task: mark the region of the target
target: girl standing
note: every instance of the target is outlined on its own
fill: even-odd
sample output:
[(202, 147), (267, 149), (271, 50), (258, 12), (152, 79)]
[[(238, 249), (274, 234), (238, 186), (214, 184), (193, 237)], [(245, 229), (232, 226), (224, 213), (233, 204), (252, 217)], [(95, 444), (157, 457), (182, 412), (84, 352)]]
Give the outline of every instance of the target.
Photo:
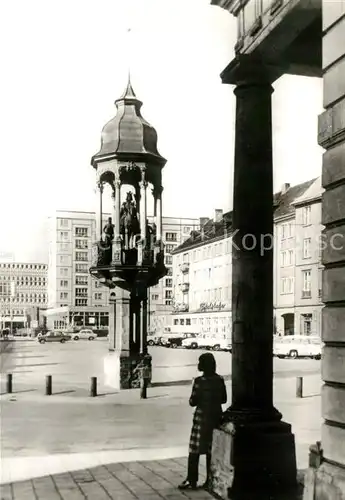
[(200, 455), (206, 454), (207, 472), (207, 478), (203, 488), (209, 487), (210, 475), (211, 455), (213, 430), (219, 426), (222, 414), (222, 404), (226, 403), (227, 399), (226, 389), (223, 377), (216, 373), (216, 362), (214, 356), (210, 353), (206, 353), (199, 356), (198, 368), (203, 374), (194, 380), (192, 392), (189, 402), (190, 406), (196, 407), (194, 414), (189, 446), (188, 469), (187, 479), (179, 485), (179, 489), (197, 489), (199, 460)]

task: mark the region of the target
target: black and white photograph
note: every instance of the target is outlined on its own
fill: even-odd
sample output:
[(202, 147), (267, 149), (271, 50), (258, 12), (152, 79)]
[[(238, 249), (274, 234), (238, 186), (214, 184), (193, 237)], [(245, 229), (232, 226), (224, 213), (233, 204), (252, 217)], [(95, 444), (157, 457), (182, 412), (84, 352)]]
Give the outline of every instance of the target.
[(0, 373), (0, 499), (10, 500), (345, 500), (345, 0), (13, 0), (0, 3), (2, 62), (0, 101)]

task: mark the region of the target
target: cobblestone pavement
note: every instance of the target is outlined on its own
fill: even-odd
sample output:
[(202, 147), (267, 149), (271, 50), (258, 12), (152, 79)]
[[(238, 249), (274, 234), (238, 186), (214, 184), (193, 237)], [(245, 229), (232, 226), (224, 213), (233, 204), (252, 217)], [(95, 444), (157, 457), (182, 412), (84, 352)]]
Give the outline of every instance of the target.
[[(1, 485), (1, 500), (81, 500), (85, 499), (96, 500), (104, 500), (108, 499), (121, 500), (181, 500), (185, 499), (206, 500), (213, 498), (210, 494), (201, 489), (194, 491), (179, 491), (176, 486), (185, 478), (187, 463), (186, 457), (166, 460), (118, 463), (72, 472), (47, 476), (25, 481)], [(205, 465), (201, 460), (199, 483), (205, 481)]]

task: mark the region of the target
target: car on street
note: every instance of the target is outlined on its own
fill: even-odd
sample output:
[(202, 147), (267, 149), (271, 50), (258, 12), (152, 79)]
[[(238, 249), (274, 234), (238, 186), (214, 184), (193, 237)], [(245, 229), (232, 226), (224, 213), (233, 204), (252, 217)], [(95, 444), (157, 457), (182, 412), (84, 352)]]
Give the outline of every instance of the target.
[(161, 336), (155, 335), (149, 335), (147, 339), (147, 344), (150, 346), (157, 346), (161, 345)]
[(287, 336), (276, 338), (273, 344), (273, 355), (279, 358), (286, 358), (286, 357), (294, 359), (301, 357), (307, 357), (319, 360), (321, 359), (322, 345), (321, 339), (317, 336), (295, 335), (287, 335)]
[(78, 341), (79, 340), (87, 340), (91, 341), (97, 338), (97, 334), (92, 331), (94, 330), (88, 329), (82, 329), (78, 332), (76, 332), (71, 335), (72, 340)]
[(231, 352), (231, 344), (226, 339), (222, 339), (216, 338), (206, 335), (200, 335), (194, 338), (187, 338), (182, 341), (182, 347), (189, 349), (198, 349), (196, 348), (211, 349), (217, 351), (219, 350)]
[(197, 334), (193, 333), (171, 333), (161, 338), (163, 339), (162, 340), (162, 344), (166, 347), (174, 348), (181, 347), (182, 345), (183, 340), (184, 340), (188, 338), (195, 338)]
[(58, 331), (48, 331), (47, 333), (43, 335), (43, 334), (37, 337), (37, 341), (42, 344), (46, 343), (47, 342), (57, 342), (64, 343), (67, 341), (71, 340), (71, 335)]

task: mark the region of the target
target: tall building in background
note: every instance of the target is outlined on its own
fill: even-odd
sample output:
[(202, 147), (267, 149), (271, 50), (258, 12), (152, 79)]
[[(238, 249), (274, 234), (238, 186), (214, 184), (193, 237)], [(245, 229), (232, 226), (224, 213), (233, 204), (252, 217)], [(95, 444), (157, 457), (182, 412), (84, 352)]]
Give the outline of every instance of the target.
[[(156, 332), (162, 331), (164, 327), (169, 323), (173, 309), (173, 259), (172, 252), (180, 245), (189, 238), (191, 233), (199, 229), (200, 225), (200, 219), (186, 218), (163, 217), (162, 226), (163, 231), (162, 238), (165, 248), (165, 265), (168, 270), (168, 274), (155, 286), (149, 289), (149, 331)], [(149, 221), (153, 223), (153, 218), (149, 217)]]
[[(90, 276), (89, 271), (91, 264), (91, 254), (92, 242), (96, 240), (96, 230), (95, 213), (91, 212), (57, 211), (49, 220), (49, 254), (48, 277), (48, 307), (53, 310), (57, 309), (53, 326), (58, 327), (64, 326), (65, 320), (58, 317), (66, 317), (68, 323), (78, 326), (86, 326), (99, 327), (108, 326), (109, 317), (108, 296), (108, 289), (102, 286)], [(169, 270), (169, 275), (162, 279), (159, 285), (150, 289), (149, 305), (151, 329), (155, 329), (164, 324), (163, 316), (172, 311), (172, 258), (171, 251), (189, 237), (191, 232), (199, 227), (199, 219), (163, 217), (163, 241), (165, 245), (165, 263)], [(104, 226), (107, 220), (109, 214), (104, 214)], [(67, 314), (59, 315), (59, 308), (62, 312), (68, 310)]]
[[(284, 184), (280, 192), (274, 196), (274, 301), (275, 332), (281, 335), (303, 334), (308, 335), (321, 335), (322, 286), (321, 243), (321, 179), (317, 178), (295, 186)], [(217, 210), (214, 220), (202, 220), (201, 230), (193, 233), (189, 239), (175, 249), (173, 256), (173, 283), (174, 311), (170, 318), (174, 331), (207, 334), (214, 337), (228, 335), (231, 328), (231, 292), (232, 258), (231, 212), (224, 214)], [(342, 244), (341, 239), (334, 244)], [(271, 244), (267, 239), (265, 245)], [(249, 239), (247, 245), (253, 243)]]
[(9, 328), (13, 331), (20, 328), (38, 326), (38, 322), (40, 315), (40, 311), (46, 310), (48, 301), (47, 292), (47, 275), (48, 267), (46, 263), (38, 263), (8, 262), (0, 262), (0, 329)]

